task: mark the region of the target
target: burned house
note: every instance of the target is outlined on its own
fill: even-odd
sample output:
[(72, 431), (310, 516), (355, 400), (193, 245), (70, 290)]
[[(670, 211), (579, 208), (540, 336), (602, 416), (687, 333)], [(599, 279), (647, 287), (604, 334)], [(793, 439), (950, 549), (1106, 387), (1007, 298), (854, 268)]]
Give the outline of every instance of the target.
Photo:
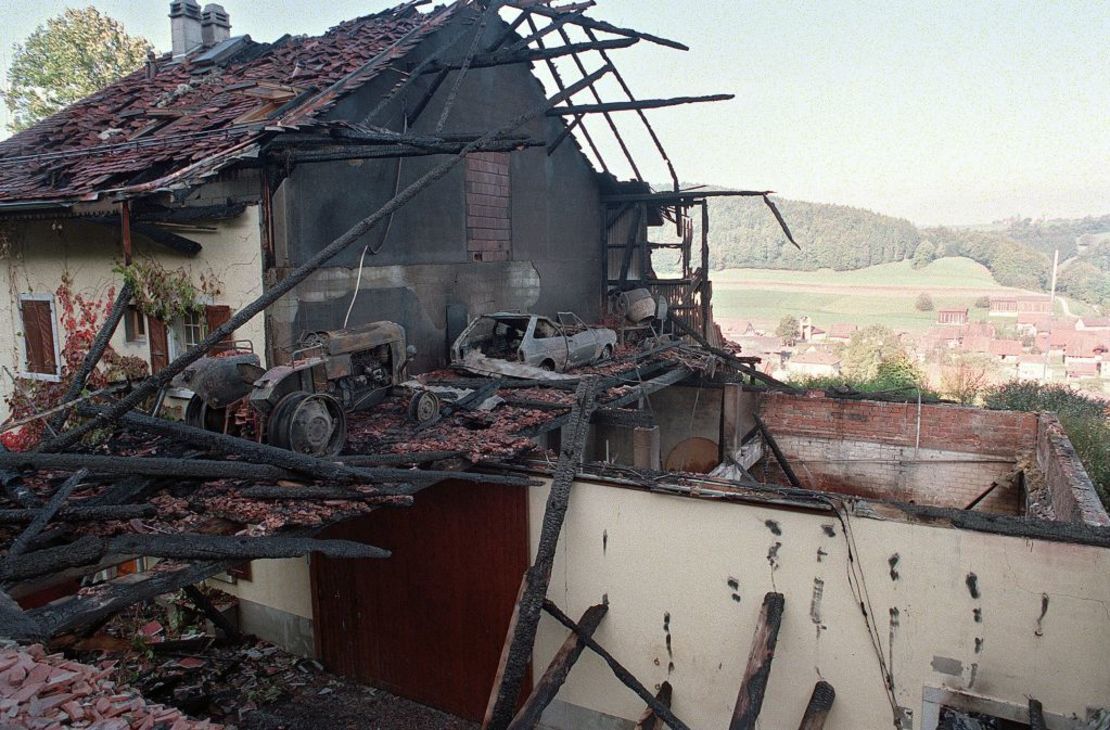
[[(801, 393), (761, 372), (757, 358), (721, 347), (712, 318), (707, 197), (721, 192), (652, 189), (640, 179), (618, 181), (592, 136), (626, 110), (656, 138), (643, 111), (690, 99), (637, 100), (624, 85), (612, 57), (633, 41), (680, 48), (682, 44), (593, 19), (582, 4), (460, 2), (423, 12), (412, 4), (342, 24), (323, 36), (262, 43), (228, 33), (226, 15), (178, 0), (171, 5), (175, 50), (108, 89), (0, 145), (0, 201), (13, 289), (47, 302), (62, 269), (79, 289), (105, 289), (114, 265), (143, 256), (198, 277), (209, 269), (222, 282), (179, 322), (135, 316), (112, 341), (122, 351), (145, 354), (154, 373), (121, 391), (77, 402), (34, 451), (0, 454), (5, 556), (1, 566), (0, 635), (55, 644), (93, 632), (115, 610), (209, 580), (237, 598), (239, 626), (342, 674), (494, 728), (675, 727), (939, 728), (953, 712), (1032, 727), (1085, 728), (1109, 705), (1110, 518), (1052, 415), (985, 412), (946, 404), (881, 402), (842, 393)], [(409, 375), (442, 400), (432, 420), (411, 419), (407, 398), (394, 392), (370, 409), (350, 413), (340, 454), (314, 455), (249, 438), (157, 417), (162, 392), (200, 356), (247, 338), (264, 366), (292, 364), (303, 334), (379, 321), (400, 324), (416, 351)], [(561, 312), (611, 325), (615, 348), (526, 377), (450, 364), (450, 344), (481, 314), (526, 335)], [(17, 319), (10, 346), (45, 369), (46, 338)], [(92, 366), (136, 292), (123, 291), (89, 353)], [(662, 249), (678, 255), (678, 277), (656, 276), (651, 256)], [(604, 101), (595, 82), (611, 75), (628, 100)], [(47, 309), (12, 302), (38, 323)], [(19, 686), (27, 701), (50, 689)]]

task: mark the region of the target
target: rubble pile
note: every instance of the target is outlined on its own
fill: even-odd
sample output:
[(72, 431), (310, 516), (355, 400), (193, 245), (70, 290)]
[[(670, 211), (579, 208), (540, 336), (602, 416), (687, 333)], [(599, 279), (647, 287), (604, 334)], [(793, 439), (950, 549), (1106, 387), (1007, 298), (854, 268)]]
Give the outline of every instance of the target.
[(0, 725), (33, 729), (94, 727), (98, 730), (150, 730), (156, 727), (172, 730), (195, 730), (223, 727), (208, 720), (192, 720), (176, 708), (147, 703), (137, 691), (112, 679), (117, 661), (102, 661), (96, 667), (68, 660), (61, 654), (48, 654), (40, 644), (27, 647), (12, 646), (0, 652)]

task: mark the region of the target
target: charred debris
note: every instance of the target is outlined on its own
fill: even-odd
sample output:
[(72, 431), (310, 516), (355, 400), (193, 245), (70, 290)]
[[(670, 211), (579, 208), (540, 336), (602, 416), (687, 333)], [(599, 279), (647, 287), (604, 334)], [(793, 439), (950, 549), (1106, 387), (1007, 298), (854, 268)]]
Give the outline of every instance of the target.
[[(58, 407), (44, 412), (48, 436), (34, 451), (0, 454), (0, 529), (7, 551), (0, 565), (0, 635), (24, 642), (64, 642), (88, 636), (119, 610), (182, 588), (200, 604), (204, 597), (192, 586), (246, 561), (318, 553), (333, 557), (389, 559), (388, 549), (317, 536), (324, 526), (373, 510), (407, 508), (428, 486), (445, 481), (532, 487), (537, 481), (512, 466), (522, 457), (538, 455), (555, 465), (537, 562), (527, 571), (487, 714), (488, 727), (530, 727), (551, 699), (577, 657), (586, 649), (597, 652), (647, 707), (652, 726), (686, 727), (669, 709), (669, 691), (651, 692), (591, 638), (607, 607), (594, 606), (576, 623), (545, 598), (552, 560), (572, 480), (580, 468), (591, 421), (637, 419), (643, 399), (664, 388), (687, 381), (789, 389), (756, 369), (756, 361), (714, 345), (708, 258), (708, 196), (725, 194), (761, 196), (793, 240), (767, 193), (684, 190), (645, 110), (728, 99), (731, 95), (642, 100), (633, 95), (609, 53), (642, 42), (685, 51), (681, 43), (596, 20), (583, 13), (594, 3), (514, 2), (465, 2), (481, 24), (504, 8), (516, 16), (489, 47), (439, 48), (408, 73), (362, 124), (313, 121), (310, 115), (337, 103), (352, 75), (306, 100), (274, 87), (267, 93), (280, 103), (302, 103), (299, 125), (238, 125), (222, 137), (193, 133), (174, 142), (189, 146), (193, 164), (161, 179), (115, 180), (116, 208), (102, 222), (121, 226), (124, 262), (131, 262), (131, 236), (139, 232), (179, 251), (196, 251), (196, 243), (160, 228), (178, 219), (143, 205), (144, 194), (189, 186), (255, 154), (275, 186), (282, 168), (332, 161), (437, 156), (442, 161), (272, 285), (152, 376), (94, 396), (80, 396), (135, 294), (124, 285)], [(557, 322), (525, 313), (496, 314), (502, 338), (485, 351), (470, 329), (458, 343), (451, 368), (408, 374), (404, 329), (392, 322), (310, 335), (280, 373), (262, 371), (257, 358), (235, 348), (233, 333), (405, 205), (419, 205), (419, 194), (473, 154), (545, 147), (549, 155), (578, 132), (606, 176), (615, 177), (582, 120), (601, 116), (639, 183), (603, 197), (606, 213), (601, 277), (613, 317), (600, 329), (566, 313)], [(421, 77), (435, 80), (408, 115), (413, 121), (439, 90), (447, 91), (445, 118), (469, 70), (524, 63), (544, 64), (558, 88), (545, 102), (492, 129), (462, 137), (417, 135), (374, 127), (374, 114)], [(89, 184), (109, 185), (94, 155), (57, 152), (4, 156), (0, 165), (27, 165), (69, 185), (54, 202), (79, 201)], [(519, 714), (510, 700), (520, 693), (539, 617), (546, 610), (572, 632)], [(614, 120), (617, 112), (634, 112), (672, 173), (673, 191), (650, 192)], [(203, 395), (181, 423), (158, 417), (169, 387), (186, 386)], [(449, 7), (414, 24), (387, 52), (398, 55), (443, 21)], [(565, 119), (564, 131), (551, 141), (519, 136), (526, 123), (547, 117)], [(672, 280), (651, 272), (651, 252), (666, 249), (679, 253), (681, 274)], [(648, 219), (672, 222), (678, 240), (656, 244), (637, 234)], [(103, 150), (121, 170), (148, 145), (140, 140)], [(756, 667), (737, 728), (758, 714), (761, 667)], [(85, 672), (37, 649), (9, 663), (58, 664), (66, 671)], [(19, 601), (83, 585), (69, 596), (21, 609)], [(119, 564), (145, 565), (157, 560), (151, 569), (102, 581)], [(570, 343), (564, 358), (544, 356), (543, 339)], [(602, 81), (614, 81), (625, 98), (604, 102), (600, 90)], [(553, 59), (568, 57), (581, 77), (566, 79)], [(589, 40), (572, 43), (567, 27), (576, 25)], [(597, 54), (602, 65), (590, 71), (585, 54)], [(284, 399), (290, 388), (304, 394), (294, 404)], [(31, 179), (21, 182), (28, 197), (35, 194)]]

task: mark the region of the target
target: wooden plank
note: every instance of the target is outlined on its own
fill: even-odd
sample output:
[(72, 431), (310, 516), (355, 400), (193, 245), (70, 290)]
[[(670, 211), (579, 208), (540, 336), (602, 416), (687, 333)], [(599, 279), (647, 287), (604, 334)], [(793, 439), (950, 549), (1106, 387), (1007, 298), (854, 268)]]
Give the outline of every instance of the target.
[(822, 730), (825, 725), (827, 718), (835, 699), (835, 690), (828, 682), (821, 680), (816, 683), (802, 720), (799, 726), (799, 730)]
[(17, 556), (26, 551), (36, 536), (40, 534), (47, 524), (59, 510), (72, 493), (85, 479), (89, 474), (88, 470), (82, 468), (73, 473), (55, 492), (47, 503), (36, 515), (31, 522), (9, 547), (7, 560)]
[(777, 461), (793, 487), (798, 488), (804, 488), (792, 468), (781, 449), (761, 418), (758, 414), (752, 414), (764, 439), (771, 449)]
[(191, 602), (198, 609), (229, 639), (237, 640), (242, 637), (241, 632), (214, 606), (209, 598), (194, 585), (184, 587), (184, 591)]
[(512, 719), (515, 700), (521, 690), (533, 647), (537, 627), (550, 580), (558, 540), (569, 501), (571, 487), (581, 463), (587, 440), (591, 415), (596, 406), (597, 377), (583, 378), (577, 387), (574, 407), (569, 415), (566, 435), (555, 470), (542, 524), (535, 562), (525, 573), (525, 584), (517, 610), (517, 620), (503, 648), (498, 670), (499, 680), (492, 688), (486, 710), (483, 728), (506, 729)]
[[(650, 705), (645, 710), (636, 726), (636, 730), (662, 730), (665, 726), (665, 722)], [(655, 697), (658, 702), (669, 708), (671, 704), (673, 689), (669, 682), (665, 681), (660, 685), (660, 688)]]
[(586, 639), (592, 636), (608, 611), (607, 605), (601, 604), (589, 607), (578, 622), (579, 632), (572, 632), (565, 641), (534, 688), (523, 706), (509, 725), (510, 730), (529, 730), (537, 725), (544, 710), (554, 698), (565, 681), (572, 667), (586, 647)]
[(662, 99), (649, 99), (575, 105), (558, 106), (546, 111), (546, 116), (558, 116), (629, 111), (662, 108), (697, 103), (724, 101), (734, 99), (734, 94), (716, 94), (710, 95), (687, 97), (678, 97)]
[[(688, 726), (676, 717), (669, 707), (651, 694), (644, 685), (640, 682), (606, 650), (602, 647), (592, 638), (584, 637), (586, 645), (596, 654), (607, 663), (616, 678), (635, 693), (661, 718), (663, 722), (674, 730), (689, 730)], [(543, 608), (554, 618), (573, 631), (579, 631), (578, 625), (550, 601), (545, 599)]]
[(754, 635), (747, 665), (744, 673), (730, 725), (730, 730), (755, 730), (758, 717), (760, 713), (775, 650), (784, 607), (784, 595), (772, 592), (765, 595)]
[(1042, 703), (1036, 699), (1030, 698), (1028, 703), (1029, 721), (1030, 730), (1048, 730), (1044, 716)]

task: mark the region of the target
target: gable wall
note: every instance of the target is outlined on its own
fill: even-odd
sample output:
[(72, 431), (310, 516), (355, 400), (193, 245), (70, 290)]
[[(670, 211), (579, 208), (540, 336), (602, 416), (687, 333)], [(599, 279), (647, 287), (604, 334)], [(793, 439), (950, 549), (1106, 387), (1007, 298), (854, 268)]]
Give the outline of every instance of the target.
[[(601, 298), (600, 207), (595, 174), (570, 138), (550, 158), (543, 148), (530, 148), (507, 155), (510, 188), (506, 208), (510, 222), (506, 229), (474, 206), (489, 203), (466, 194), (492, 192), (476, 185), (498, 183), (503, 169), (477, 169), (462, 163), (396, 213), (391, 224), (383, 222), (313, 275), (270, 314), (278, 348), (285, 347), (304, 330), (341, 327), (359, 275), (359, 260), (365, 245), (382, 246), (380, 254), (367, 256), (350, 322), (390, 319), (402, 323), (419, 351), (417, 371), (444, 364), (448, 347), (447, 306), (463, 307), (468, 317), (500, 309), (524, 309), (550, 315), (570, 308), (588, 320), (598, 318)], [(448, 157), (438, 156), (387, 160), (358, 160), (296, 166), (275, 197), (279, 278), (283, 267), (296, 266)], [(444, 133), (481, 133), (542, 103), (543, 91), (525, 64), (508, 67), (470, 70), (462, 81)], [(330, 117), (360, 121), (396, 82), (396, 74), (387, 74), (337, 105)], [(458, 74), (451, 74), (409, 132), (432, 135)], [(388, 107), (373, 123), (402, 131), (401, 104), (416, 105), (433, 74), (411, 85), (404, 98)], [(561, 120), (540, 118), (516, 133), (551, 141), (562, 127)], [(458, 30), (451, 26), (430, 39), (411, 57), (414, 63)], [(499, 230), (511, 230), (510, 246), (494, 245)], [(446, 54), (451, 57), (463, 54), (470, 43), (467, 37)], [(475, 261), (477, 251), (492, 253)], [(484, 181), (476, 172), (497, 178)], [(489, 28), (487, 39), (501, 30)]]

